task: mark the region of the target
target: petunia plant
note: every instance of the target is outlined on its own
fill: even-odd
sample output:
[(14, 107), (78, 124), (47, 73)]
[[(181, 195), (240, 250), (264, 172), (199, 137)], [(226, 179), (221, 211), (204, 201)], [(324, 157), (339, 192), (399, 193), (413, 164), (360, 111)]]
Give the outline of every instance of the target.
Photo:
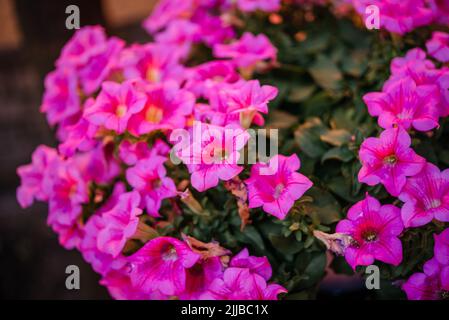
[[(16, 197), (24, 209), (36, 200), (48, 202), (48, 225), (56, 232), (63, 247), (77, 250), (101, 277), (100, 283), (117, 299), (303, 299), (320, 297), (333, 274), (344, 274), (360, 282), (366, 267), (375, 264), (381, 269), (381, 289), (366, 294), (376, 298), (445, 299), (449, 298), (449, 149), (447, 145), (449, 105), (449, 7), (441, 0), (218, 0), (161, 0), (142, 25), (149, 35), (145, 43), (126, 44), (124, 40), (106, 34), (102, 26), (86, 26), (75, 32), (55, 63), (55, 69), (47, 75), (41, 108), (58, 139), (56, 147), (38, 146), (30, 164), (17, 168), (21, 181)], [(379, 31), (365, 28), (368, 5), (379, 7)]]

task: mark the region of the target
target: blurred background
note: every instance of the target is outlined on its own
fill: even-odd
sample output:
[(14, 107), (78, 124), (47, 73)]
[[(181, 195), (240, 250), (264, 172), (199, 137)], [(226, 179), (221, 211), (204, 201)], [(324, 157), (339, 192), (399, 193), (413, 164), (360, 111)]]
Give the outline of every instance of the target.
[[(148, 41), (149, 37), (141, 27), (141, 22), (150, 12), (156, 0), (34, 0), (0, 0), (0, 199), (0, 299), (109, 299), (108, 292), (98, 284), (99, 278), (76, 250), (68, 251), (60, 246), (56, 236), (46, 224), (47, 205), (39, 203), (26, 210), (20, 208), (15, 197), (15, 192), (19, 182), (16, 172), (16, 167), (30, 162), (33, 150), (40, 144), (52, 146), (56, 145), (52, 132), (39, 110), (43, 88), (43, 80), (46, 74), (53, 69), (53, 64), (65, 42), (70, 38), (74, 31), (65, 29), (66, 7), (73, 4), (80, 7), (81, 26), (99, 24), (105, 27), (108, 34), (122, 37), (127, 43)], [(65, 267), (72, 264), (80, 267), (81, 290), (66, 290), (65, 285)]]

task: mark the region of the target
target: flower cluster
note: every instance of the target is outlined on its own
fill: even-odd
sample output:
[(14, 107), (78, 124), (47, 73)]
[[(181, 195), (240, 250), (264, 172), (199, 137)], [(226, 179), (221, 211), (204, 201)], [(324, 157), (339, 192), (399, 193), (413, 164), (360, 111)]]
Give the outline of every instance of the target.
[[(234, 256), (214, 242), (204, 243), (185, 235), (182, 240), (160, 233), (158, 227), (169, 219), (162, 211), (163, 206), (173, 206), (182, 214), (181, 204), (198, 205), (182, 176), (173, 174), (174, 166), (169, 156), (173, 135), (177, 128), (192, 132), (200, 128), (200, 140), (191, 139), (177, 154), (186, 165), (190, 184), (199, 193), (216, 187), (222, 181), (229, 182), (236, 179), (246, 166), (237, 161), (249, 138), (247, 130), (252, 125), (263, 125), (269, 102), (275, 98), (278, 90), (274, 86), (260, 84), (258, 80), (248, 80), (252, 73), (275, 66), (277, 51), (265, 35), (245, 32), (239, 40), (226, 14), (235, 6), (245, 12), (259, 10), (273, 11), (278, 9), (279, 1), (239, 1), (235, 4), (227, 1), (184, 1), (162, 0), (143, 25), (153, 36), (155, 42), (126, 46), (124, 41), (114, 37), (109, 38), (100, 26), (85, 27), (75, 33), (63, 49), (53, 71), (47, 76), (41, 111), (46, 114), (49, 124), (56, 128), (59, 145), (56, 149), (44, 146), (38, 147), (32, 157), (32, 163), (18, 168), (21, 184), (16, 193), (21, 207), (28, 207), (36, 200), (49, 202), (48, 223), (58, 235), (61, 245), (69, 249), (76, 248), (102, 277), (101, 282), (116, 299), (277, 299), (278, 294), (287, 291), (279, 285), (266, 283), (271, 279), (271, 267), (266, 257), (252, 257), (246, 249)], [(241, 185), (251, 208), (262, 206), (264, 211), (282, 220), (313, 182), (298, 173), (300, 162), (296, 155), (275, 157), (267, 164), (259, 162), (251, 168), (251, 176)], [(192, 66), (186, 64), (192, 47), (200, 42), (212, 48), (215, 60)], [(267, 174), (261, 173), (264, 167), (272, 167), (272, 163), (277, 162), (277, 169)]]

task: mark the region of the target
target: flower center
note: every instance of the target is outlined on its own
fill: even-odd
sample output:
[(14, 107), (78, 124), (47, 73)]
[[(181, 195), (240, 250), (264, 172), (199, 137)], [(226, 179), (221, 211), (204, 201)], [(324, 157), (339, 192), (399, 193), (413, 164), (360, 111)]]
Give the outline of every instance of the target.
[(428, 208), (426, 209), (434, 209), (440, 207), (441, 205), (442, 204), (440, 199), (432, 199), (428, 205), (427, 206)]
[(397, 156), (393, 154), (394, 155), (390, 155), (384, 158), (383, 162), (385, 163), (383, 164), (391, 165), (395, 165), (398, 161), (398, 160)]
[(280, 183), (275, 187), (274, 194), (275, 195), (273, 195), (275, 199), (278, 199), (282, 193), (283, 189), (284, 191), (285, 186), (281, 183)]
[(373, 242), (377, 240), (377, 232), (376, 232), (373, 230), (368, 230), (364, 232), (363, 231), (362, 238), (367, 242)]
[(145, 117), (146, 121), (151, 123), (156, 124), (160, 123), (163, 117), (163, 110), (153, 105), (150, 105), (145, 114)]
[(173, 245), (166, 245), (162, 250), (162, 259), (165, 261), (172, 261), (177, 260), (178, 256), (176, 250)]
[(150, 66), (147, 68), (146, 75), (146, 79), (151, 82), (156, 83), (160, 82), (160, 74), (158, 69), (154, 67)]
[(126, 105), (122, 104), (118, 105), (116, 109), (116, 113), (117, 117), (121, 118), (126, 115), (127, 109)]
[(212, 158), (216, 159), (217, 161), (221, 161), (226, 159), (228, 155), (227, 151), (225, 149), (221, 148), (216, 148), (211, 151), (212, 155), (211, 153)]
[(442, 291), (441, 290), (440, 295), (441, 300), (449, 300), (449, 291)]

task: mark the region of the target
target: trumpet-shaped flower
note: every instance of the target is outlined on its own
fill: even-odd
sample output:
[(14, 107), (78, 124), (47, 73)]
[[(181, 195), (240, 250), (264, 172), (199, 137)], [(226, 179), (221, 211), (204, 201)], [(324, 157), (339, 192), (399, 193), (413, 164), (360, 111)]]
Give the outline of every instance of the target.
[(359, 154), (360, 161), (362, 162), (362, 167), (359, 173), (358, 178), (360, 182), (373, 186), (382, 183), (390, 194), (394, 196), (398, 196), (406, 183), (406, 177), (411, 177), (419, 173), (423, 168), (426, 162), (425, 159), (418, 155), (410, 148), (411, 142), (411, 138), (403, 128), (394, 128), (388, 129), (382, 132), (379, 138), (368, 138), (362, 143)]
[(177, 193), (176, 187), (172, 179), (166, 176), (166, 170), (163, 163), (167, 160), (166, 157), (158, 156), (154, 156), (150, 158), (141, 160), (133, 167), (129, 168), (126, 172), (126, 178), (130, 185), (141, 194), (142, 200), (142, 206), (146, 208), (149, 215), (156, 217), (160, 216), (158, 212), (161, 206), (162, 200), (167, 198), (174, 197)]
[(402, 262), (402, 244), (398, 237), (402, 232), (404, 227), (400, 215), (400, 209), (392, 205), (387, 205), (381, 206), (378, 200), (367, 195), (365, 199), (359, 202), (350, 209), (345, 220), (341, 220), (336, 227), (336, 232), (349, 235), (352, 239), (350, 245), (345, 248), (344, 253), (346, 260), (354, 270), (359, 265), (365, 266), (373, 264), (375, 259), (397, 266)]
[(399, 199), (405, 203), (401, 210), (402, 217), (405, 227), (416, 227), (424, 225), (434, 219), (447, 222), (449, 221), (449, 169), (442, 172), (433, 164), (427, 163), (420, 173), (408, 179), (399, 197)]
[(177, 295), (182, 293), (186, 290), (187, 274), (187, 269), (191, 268), (198, 262), (200, 255), (194, 252), (183, 242), (171, 237), (158, 237), (148, 242), (138, 251), (129, 258), (132, 266), (131, 277), (132, 284), (139, 290), (150, 293), (157, 290), (166, 295)]
[(187, 118), (192, 112), (195, 101), (194, 95), (190, 92), (184, 89), (180, 89), (176, 82), (168, 81), (160, 84), (149, 85), (145, 88), (146, 98), (146, 103), (142, 109), (131, 117), (129, 125), (129, 129), (131, 133), (137, 136), (157, 130), (168, 130), (184, 128), (186, 124)]
[(426, 47), (429, 55), (440, 61), (444, 63), (449, 61), (449, 34), (442, 32), (437, 32), (437, 31), (432, 34), (432, 38), (426, 43)]
[(300, 167), (300, 161), (297, 155), (295, 154), (288, 157), (280, 155), (276, 155), (267, 163), (258, 163), (252, 166), (250, 178), (245, 181), (248, 189), (249, 208), (254, 208), (262, 206), (264, 211), (280, 219), (284, 219), (294, 204), (313, 184), (307, 177), (297, 172)]
[(248, 67), (253, 66), (258, 62), (266, 60), (275, 61), (277, 56), (277, 49), (274, 47), (266, 36), (262, 34), (256, 36), (246, 31), (239, 40), (229, 44), (218, 44), (213, 47), (214, 56), (218, 58), (230, 58), (238, 67)]
[(134, 114), (142, 110), (145, 106), (146, 98), (144, 94), (136, 90), (131, 82), (125, 82), (121, 84), (113, 82), (104, 82), (102, 86), (102, 90), (93, 105), (89, 109), (85, 116), (90, 122), (98, 126), (102, 126), (109, 130), (113, 130), (120, 134), (124, 133), (126, 131), (130, 117)]
[(366, 94), (363, 99), (367, 106), (370, 115), (379, 117), (378, 122), (382, 128), (387, 129), (397, 125), (401, 126), (405, 129), (414, 128), (420, 131), (428, 131), (437, 127), (440, 113), (438, 106), (440, 98), (439, 86), (435, 85), (421, 85), (417, 86), (414, 80), (408, 77), (392, 82), (387, 86), (385, 86), (383, 92), (374, 92)]

